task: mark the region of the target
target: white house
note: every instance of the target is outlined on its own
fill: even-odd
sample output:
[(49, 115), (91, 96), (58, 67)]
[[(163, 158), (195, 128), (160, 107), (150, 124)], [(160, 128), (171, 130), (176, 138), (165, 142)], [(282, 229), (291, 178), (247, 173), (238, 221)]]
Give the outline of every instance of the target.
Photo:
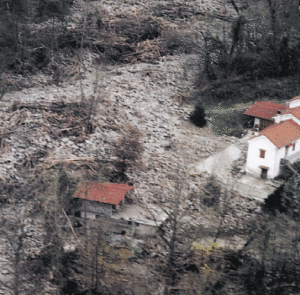
[(280, 165), (283, 159), (290, 161), (292, 163), (299, 159), (300, 159), (300, 96), (299, 96), (286, 102), (286, 108), (282, 108), (278, 110), (276, 115), (272, 117), (273, 123), (261, 131), (255, 136), (248, 141), (248, 150), (246, 168), (246, 172), (251, 175), (263, 178), (274, 178), (280, 173)]

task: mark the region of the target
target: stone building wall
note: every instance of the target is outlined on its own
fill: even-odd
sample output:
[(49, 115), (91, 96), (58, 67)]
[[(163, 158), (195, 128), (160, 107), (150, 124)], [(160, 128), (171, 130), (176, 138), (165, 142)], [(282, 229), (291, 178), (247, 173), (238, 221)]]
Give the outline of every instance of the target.
[[(89, 213), (91, 213), (95, 215), (102, 215), (111, 216), (112, 214), (112, 205), (110, 204), (102, 203), (94, 201), (84, 200), (82, 200), (81, 211), (84, 212), (85, 210)], [(88, 214), (90, 218), (92, 214)]]

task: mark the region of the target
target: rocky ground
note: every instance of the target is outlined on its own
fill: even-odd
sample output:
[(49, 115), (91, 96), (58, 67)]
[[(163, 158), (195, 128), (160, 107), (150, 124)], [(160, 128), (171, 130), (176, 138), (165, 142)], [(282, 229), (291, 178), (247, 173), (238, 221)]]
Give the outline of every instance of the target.
[[(234, 137), (216, 137), (209, 127), (197, 128), (188, 121), (188, 114), (194, 109), (190, 98), (198, 68), (199, 56), (194, 54), (185, 54), (162, 57), (151, 63), (138, 62), (134, 64), (96, 66), (92, 64), (96, 54), (85, 52), (85, 67), (83, 79), (45, 86), (49, 81), (42, 76), (32, 78), (36, 87), (6, 93), (0, 102), (0, 178), (2, 183), (15, 187), (26, 184), (28, 174), (51, 180), (52, 167), (59, 162), (71, 163), (77, 167), (92, 167), (95, 160), (105, 163), (105, 169), (111, 169), (109, 163), (115, 159), (112, 151), (129, 126), (134, 126), (142, 132), (141, 141), (144, 147), (141, 165), (127, 171), (128, 180), (136, 187), (132, 196), (135, 204), (152, 210), (153, 215), (160, 214), (159, 205), (167, 208), (174, 195), (174, 187), (177, 173), (183, 174), (183, 197), (182, 208), (196, 209), (199, 213), (195, 221), (214, 232), (220, 224), (219, 215), (211, 208), (202, 207), (200, 202), (196, 204), (189, 200), (190, 195), (201, 195), (203, 187), (208, 180), (210, 174), (204, 173), (199, 176), (185, 174), (186, 168), (195, 163), (204, 160), (234, 144), (242, 150), (238, 166), (242, 166), (245, 161), (245, 143)], [(110, 16), (130, 14), (149, 14), (175, 25), (182, 30), (212, 29), (223, 24), (217, 20), (227, 19), (237, 14), (228, 1), (174, 1), (171, 6), (167, 1), (142, 1), (101, 1), (101, 8)], [(242, 193), (235, 192), (228, 195), (228, 186), (220, 182), (222, 189), (221, 208), (226, 208), (226, 214), (222, 222), (222, 227), (224, 232), (236, 229), (242, 232), (251, 218), (259, 219), (259, 202), (244, 197)], [(24, 216), (22, 197), (7, 194), (7, 190), (3, 190), (1, 194), (2, 202), (7, 202), (2, 207), (2, 215), (7, 221), (13, 216)], [(27, 249), (40, 249), (42, 245), (39, 226), (42, 222), (31, 217), (26, 217), (30, 232)], [(11, 256), (4, 250), (11, 248), (4, 234), (0, 250), (2, 257), (0, 262), (2, 271), (1, 278), (7, 281), (13, 271), (9, 263)], [(80, 103), (84, 99), (94, 99), (93, 110), (90, 117), (91, 130), (84, 130), (86, 122), (81, 122)], [(25, 203), (29, 211), (34, 207), (37, 200)], [(208, 20), (205, 14), (215, 14), (217, 21)], [(232, 179), (238, 179), (241, 175), (235, 172)], [(100, 1), (94, 1), (90, 4), (94, 6), (100, 5)], [(3, 289), (2, 294), (9, 294), (8, 289)], [(80, 12), (81, 7), (78, 1), (76, 8)], [(143, 218), (152, 218), (146, 212)]]
[[(84, 97), (93, 96), (94, 88), (99, 86), (98, 111), (92, 116), (96, 127), (94, 133), (80, 143), (76, 143), (75, 138), (67, 136), (55, 139), (49, 135), (49, 124), (45, 111), (26, 109), (9, 110), (14, 101), (36, 105), (52, 102), (74, 102), (80, 100), (81, 94), (80, 81), (56, 87), (35, 88), (13, 93), (6, 94), (2, 102), (3, 109), (1, 127), (6, 135), (2, 141), (3, 151), (1, 156), (2, 162), (2, 178), (8, 181), (12, 179), (22, 182), (22, 176), (18, 172), (18, 167), (27, 165), (32, 171), (49, 166), (62, 160), (93, 159), (97, 157), (101, 159), (107, 159), (110, 151), (123, 131), (123, 127), (129, 124), (136, 127), (143, 132), (142, 141), (145, 149), (142, 157), (143, 168), (131, 171), (127, 174), (131, 182), (136, 186), (135, 195), (140, 202), (146, 201), (151, 203), (157, 200), (157, 189), (161, 194), (168, 195), (173, 189), (174, 185), (172, 181), (174, 170), (180, 167), (185, 167), (222, 150), (232, 143), (240, 144), (240, 139), (233, 137), (216, 137), (208, 127), (201, 129), (194, 126), (186, 120), (193, 107), (192, 105), (179, 105), (178, 96), (183, 95), (192, 89), (192, 82), (195, 76), (197, 56), (178, 56), (167, 58), (156, 65), (142, 64), (123, 67), (113, 66), (96, 74), (92, 69), (87, 79), (82, 81)], [(191, 190), (200, 191), (205, 178), (205, 176), (186, 180)], [(96, 82), (96, 75), (101, 78)]]

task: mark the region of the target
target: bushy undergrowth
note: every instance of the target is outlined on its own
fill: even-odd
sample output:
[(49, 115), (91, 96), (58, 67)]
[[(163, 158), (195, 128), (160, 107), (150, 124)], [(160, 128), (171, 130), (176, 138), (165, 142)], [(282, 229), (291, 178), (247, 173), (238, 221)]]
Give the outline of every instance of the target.
[[(268, 197), (265, 201), (264, 207), (265, 211), (275, 214), (278, 213), (283, 213), (291, 218), (295, 220), (300, 221), (300, 193), (299, 195), (300, 181), (299, 176), (295, 175), (293, 171), (289, 168), (287, 166), (283, 166), (281, 172), (281, 176), (287, 181), (278, 188), (271, 194)], [(292, 169), (298, 172), (300, 171), (300, 162), (296, 162), (292, 165)]]
[(243, 80), (237, 81), (226, 81), (213, 83), (209, 89), (196, 93), (194, 99), (201, 102), (205, 108), (211, 108), (217, 105), (227, 108), (233, 104), (254, 102), (261, 99), (289, 99), (300, 94), (300, 86), (299, 82), (300, 76), (295, 76), (275, 79), (271, 79), (252, 81), (247, 81)]
[(213, 112), (209, 112), (207, 113), (209, 122), (210, 122), (213, 132), (217, 135), (221, 135), (234, 136), (240, 138), (241, 138), (244, 132), (244, 128), (248, 119), (245, 115), (243, 115), (244, 110), (233, 110), (229, 112), (224, 111), (223, 112), (221, 108), (220, 109), (218, 113)]
[(268, 221), (255, 230), (248, 240), (244, 248), (244, 253), (247, 255), (243, 257), (243, 261), (236, 271), (232, 273), (231, 277), (236, 286), (236, 292), (239, 288), (239, 294), (295, 294), (299, 294), (299, 281), (298, 256), (296, 256), (298, 243), (297, 237), (298, 225), (294, 222), (284, 216), (279, 216), (274, 219)]
[(204, 187), (204, 192), (201, 199), (204, 206), (211, 207), (215, 207), (216, 209), (218, 208), (221, 195), (221, 189), (220, 185), (217, 181), (212, 175)]

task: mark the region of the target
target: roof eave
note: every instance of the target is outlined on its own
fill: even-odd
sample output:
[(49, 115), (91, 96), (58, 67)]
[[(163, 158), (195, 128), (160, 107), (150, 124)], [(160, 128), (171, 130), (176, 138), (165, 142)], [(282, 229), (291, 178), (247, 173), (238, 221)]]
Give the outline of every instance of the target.
[(242, 114), (256, 118), (262, 119), (270, 121), (274, 121), (273, 117), (269, 119), (267, 118), (257, 116), (251, 115), (244, 113)]
[(261, 135), (255, 136), (253, 137), (248, 140), (248, 142), (251, 140), (261, 138), (259, 137), (264, 137), (270, 141), (276, 148), (278, 146), (269, 139), (271, 138), (269, 138), (264, 134), (259, 134)]

